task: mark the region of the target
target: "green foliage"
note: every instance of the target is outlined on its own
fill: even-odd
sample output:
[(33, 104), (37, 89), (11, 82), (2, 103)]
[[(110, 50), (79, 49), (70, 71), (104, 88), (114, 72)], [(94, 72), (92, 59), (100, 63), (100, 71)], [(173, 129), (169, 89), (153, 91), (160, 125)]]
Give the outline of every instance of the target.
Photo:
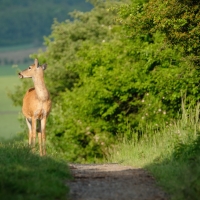
[[(47, 46), (47, 52), (38, 52), (37, 56), (41, 62), (48, 62), (48, 68), (46, 71), (46, 82), (51, 94), (52, 99), (55, 103), (52, 105), (60, 107), (59, 103), (67, 102), (61, 97), (64, 96), (60, 93), (67, 90), (71, 91), (74, 90), (75, 84), (78, 89), (78, 85), (80, 73), (77, 70), (77, 61), (80, 64), (77, 53), (84, 42), (90, 41), (96, 44), (101, 44), (104, 39), (109, 40), (114, 37), (115, 33), (110, 31), (110, 27), (114, 22), (110, 19), (113, 19), (114, 13), (108, 12), (107, 9), (112, 3), (101, 3), (99, 2), (97, 7), (90, 12), (86, 13), (79, 12), (75, 12), (70, 15), (74, 17), (74, 22), (66, 21), (61, 23), (55, 22), (52, 28), (53, 30), (51, 35), (47, 38), (44, 39)], [(70, 160), (77, 160), (79, 156), (81, 161), (86, 160), (87, 154), (92, 154), (89, 158), (96, 159), (93, 157), (102, 157), (102, 152), (98, 148), (99, 145), (95, 146), (91, 141), (92, 151), (91, 150), (90, 145), (86, 149), (83, 143), (89, 144), (86, 137), (81, 138), (82, 132), (77, 131), (77, 136), (74, 132), (73, 128), (69, 131), (65, 128), (71, 127), (71, 121), (64, 124), (59, 124), (65, 120), (65, 114), (69, 112), (65, 110), (63, 114), (59, 117), (59, 110), (57, 111), (52, 110), (52, 119), (49, 119), (49, 127), (48, 132), (52, 133), (49, 137), (53, 144), (66, 152), (69, 152), (68, 156)], [(23, 80), (22, 85), (18, 87), (15, 93), (11, 94), (11, 97), (16, 105), (21, 105), (23, 95), (28, 87), (31, 87), (26, 83), (32, 84), (29, 79), (28, 81)], [(60, 137), (64, 131), (70, 132), (69, 144), (79, 143), (77, 145), (68, 145), (63, 137)], [(70, 137), (74, 135), (74, 142), (70, 143), (73, 138)], [(69, 116), (72, 116), (73, 112), (72, 109)], [(63, 127), (61, 132), (59, 126)], [(74, 149), (78, 149), (79, 154)], [(106, 134), (102, 137), (106, 138)], [(36, 55), (31, 56), (35, 57)], [(84, 150), (82, 147), (83, 144)], [(71, 96), (77, 95), (75, 94)]]
[(21, 200), (25, 199), (27, 200), (40, 199), (44, 199), (48, 200), (53, 199), (66, 199), (68, 188), (64, 185), (63, 180), (70, 178), (69, 173), (68, 167), (63, 161), (59, 160), (58, 156), (41, 157), (38, 155), (31, 153), (31, 149), (18, 142), (13, 143), (0, 143), (0, 199), (12, 199)]
[[(133, 41), (116, 39), (96, 45), (93, 43), (85, 43), (80, 49), (78, 53), (80, 61), (76, 63), (77, 71), (79, 75), (79, 83), (70, 91), (63, 92), (62, 97), (54, 110), (56, 119), (53, 124), (60, 124), (62, 128), (54, 131), (59, 137), (64, 138), (82, 138), (77, 147), (82, 153), (90, 156), (91, 148), (87, 151), (86, 147), (92, 144), (99, 146), (97, 149), (102, 151), (104, 155), (107, 150), (107, 146), (114, 141), (114, 136), (122, 134), (129, 136), (133, 135), (132, 131), (138, 129), (144, 124), (149, 123), (156, 129), (159, 123), (163, 120), (170, 122), (170, 118), (178, 116), (174, 113), (180, 109), (181, 95), (181, 91), (186, 91), (194, 86), (187, 77), (191, 75), (182, 71), (189, 71), (191, 66), (186, 66), (178, 61), (180, 55), (176, 52), (169, 48), (165, 48), (164, 50), (157, 52), (156, 49), (161, 49), (162, 45), (162, 35), (156, 34), (154, 38), (154, 43), (150, 43), (139, 40)], [(188, 98), (194, 98), (194, 94), (188, 93)], [(87, 128), (92, 131), (92, 135), (88, 134)], [(99, 139), (97, 143), (93, 142), (97, 136)], [(57, 116), (62, 116), (63, 119), (58, 120)], [(174, 62), (171, 61), (170, 57), (174, 57)], [(80, 125), (83, 129), (83, 134), (80, 129)], [(70, 149), (68, 145), (62, 145)], [(84, 160), (91, 160), (88, 157)], [(80, 157), (81, 153), (76, 154)], [(99, 150), (96, 154), (99, 156)], [(92, 153), (96, 152), (92, 149)], [(182, 74), (181, 78), (178, 77)]]
[[(107, 41), (108, 40), (113, 37), (111, 34), (108, 36), (109, 29), (109, 25), (113, 25), (113, 13), (108, 13), (106, 8), (110, 5), (105, 4), (98, 4), (98, 7), (93, 9), (91, 12), (87, 12), (85, 13), (78, 11), (71, 13), (71, 17), (73, 17), (73, 22), (67, 20), (67, 21), (60, 23), (55, 21), (52, 27), (52, 32), (50, 36), (45, 38), (45, 43), (47, 47), (47, 51), (38, 53), (36, 56), (40, 58), (41, 62), (47, 62), (50, 68), (47, 73), (48, 85), (51, 93), (53, 97), (56, 97), (61, 91), (65, 91), (66, 88), (72, 91), (73, 85), (78, 82), (79, 76), (76, 67), (76, 63), (79, 59), (77, 56), (77, 52), (81, 46), (84, 41), (90, 40), (98, 44), (102, 42), (106, 36)], [(35, 57), (35, 55), (31, 57)]]
[[(74, 12), (75, 21), (72, 23), (66, 22), (69, 24), (56, 24), (55, 30), (50, 37), (54, 37), (55, 43), (49, 42), (49, 53), (47, 50), (45, 57), (50, 54), (56, 57), (52, 58), (52, 62), (59, 61), (55, 64), (58, 65), (59, 69), (52, 69), (53, 71), (48, 74), (50, 79), (53, 84), (51, 88), (52, 93), (64, 91), (59, 95), (59, 99), (54, 99), (57, 103), (54, 110), (52, 112), (52, 124), (59, 124), (55, 128), (52, 135), (52, 140), (56, 141), (55, 145), (66, 152), (67, 158), (71, 160), (75, 160), (83, 162), (87, 160), (96, 161), (96, 157), (101, 159), (106, 150), (107, 146), (113, 141), (112, 137), (107, 128), (102, 129), (102, 126), (106, 128), (107, 123), (103, 120), (98, 121), (92, 117), (87, 119), (88, 112), (84, 109), (90, 107), (90, 102), (84, 92), (82, 87), (79, 89), (82, 84), (84, 73), (82, 72), (85, 68), (81, 58), (77, 53), (83, 46), (87, 48), (83, 43), (88, 43), (89, 40), (93, 45), (97, 44), (100, 45), (103, 40), (111, 41), (115, 33), (110, 31), (111, 22), (107, 19), (111, 19), (114, 13), (108, 13), (106, 9), (107, 4), (99, 4), (98, 7), (93, 10), (89, 13)], [(59, 47), (65, 43), (69, 44), (65, 47), (63, 47), (63, 51), (55, 52)], [(65, 38), (60, 38), (59, 33), (60, 31), (66, 31)], [(56, 85), (52, 80), (56, 79), (57, 83), (63, 87), (63, 88)], [(66, 77), (60, 79), (58, 73)], [(84, 87), (87, 91), (90, 88)], [(61, 83), (65, 80), (65, 84)], [(60, 39), (64, 40), (61, 43)], [(57, 72), (53, 73), (52, 72), (57, 70)], [(67, 78), (70, 76), (71, 79)]]
[[(197, 200), (199, 199), (200, 191), (200, 169), (199, 167), (200, 163), (200, 159), (199, 154), (196, 154), (195, 161), (189, 161), (187, 171), (186, 169), (185, 174), (181, 174), (183, 175), (179, 178), (185, 183), (183, 184), (182, 185), (182, 189), (178, 195), (181, 197), (178, 199), (184, 199), (188, 200), (192, 199)], [(198, 145), (200, 144), (199, 142)]]
[[(47, 126), (50, 141), (56, 148), (65, 153), (68, 160), (85, 162), (90, 161), (96, 161), (107, 155), (108, 147), (114, 144), (118, 136), (124, 135), (129, 138), (139, 138), (144, 132), (143, 128), (146, 123), (154, 130), (161, 129), (160, 125), (163, 121), (169, 124), (173, 118), (178, 118), (181, 105), (181, 97), (187, 93), (187, 106), (196, 105), (200, 98), (199, 79), (200, 75), (194, 62), (185, 57), (186, 53), (185, 48), (181, 43), (173, 46), (169, 43), (167, 33), (157, 27), (157, 31), (152, 31), (153, 23), (147, 23), (148, 15), (152, 15), (147, 6), (152, 4), (153, 0), (149, 2), (138, 0), (129, 5), (110, 1), (94, 1), (94, 9), (87, 13), (75, 12), (71, 14), (75, 21), (54, 22), (51, 35), (45, 38), (46, 52), (39, 52), (31, 57), (38, 57), (41, 62), (47, 62), (46, 81), (53, 100), (53, 109)], [(21, 95), (25, 93), (26, 81), (11, 96), (16, 104), (21, 103)], [(159, 6), (164, 7), (165, 3), (160, 2)], [(183, 26), (182, 21), (179, 26)]]
[(120, 12), (122, 17), (126, 19), (124, 23), (129, 30), (132, 37), (138, 34), (153, 34), (158, 31), (160, 31), (164, 33), (166, 37), (166, 41), (173, 46), (181, 46), (185, 55), (189, 58), (189, 60), (199, 66), (200, 62), (199, 61), (199, 47), (200, 13), (200, 6), (198, 1), (194, 0), (178, 0), (180, 1), (172, 0), (168, 0), (164, 1), (160, 0), (150, 0), (147, 4), (141, 5), (135, 5), (127, 7), (123, 7)]

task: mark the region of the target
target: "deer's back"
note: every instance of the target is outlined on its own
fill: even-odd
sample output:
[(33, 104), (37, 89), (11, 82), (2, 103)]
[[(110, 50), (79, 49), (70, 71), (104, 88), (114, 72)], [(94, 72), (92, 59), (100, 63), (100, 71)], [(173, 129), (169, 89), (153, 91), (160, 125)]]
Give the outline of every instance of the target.
[(42, 101), (37, 98), (37, 94), (36, 93), (35, 88), (30, 88), (26, 93), (23, 99), (23, 102), (22, 111), (25, 117), (30, 119), (31, 118), (33, 117), (37, 119), (41, 119), (49, 114), (51, 107), (51, 100), (49, 99), (45, 101)]

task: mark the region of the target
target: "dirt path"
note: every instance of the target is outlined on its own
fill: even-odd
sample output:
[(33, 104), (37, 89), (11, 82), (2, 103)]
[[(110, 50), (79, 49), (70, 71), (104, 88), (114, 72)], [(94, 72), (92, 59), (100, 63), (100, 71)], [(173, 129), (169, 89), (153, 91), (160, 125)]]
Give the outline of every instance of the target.
[(167, 194), (161, 190), (158, 186), (156, 186), (154, 178), (150, 175), (144, 169), (138, 168), (134, 168), (127, 166), (122, 166), (118, 164), (92, 164), (94, 165), (86, 164), (71, 164), (70, 167), (74, 178), (75, 179), (67, 183), (70, 188), (70, 200), (168, 200)]

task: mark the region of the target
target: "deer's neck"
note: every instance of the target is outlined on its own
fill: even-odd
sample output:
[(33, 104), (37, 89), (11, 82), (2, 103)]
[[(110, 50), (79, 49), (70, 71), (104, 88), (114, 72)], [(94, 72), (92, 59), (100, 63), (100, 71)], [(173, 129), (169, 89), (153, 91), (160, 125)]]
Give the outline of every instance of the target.
[(44, 77), (43, 76), (41, 77), (34, 77), (33, 80), (34, 84), (37, 97), (40, 101), (47, 101), (49, 98), (49, 93), (45, 85), (44, 81)]

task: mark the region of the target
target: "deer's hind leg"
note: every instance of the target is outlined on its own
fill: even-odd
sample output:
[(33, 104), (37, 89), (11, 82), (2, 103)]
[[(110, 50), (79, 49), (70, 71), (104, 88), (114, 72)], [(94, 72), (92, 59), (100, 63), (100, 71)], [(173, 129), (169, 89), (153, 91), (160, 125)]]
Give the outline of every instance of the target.
[(42, 118), (44, 119), (39, 120), (38, 127), (38, 136), (39, 142), (40, 156), (44, 156), (46, 153), (45, 141), (46, 137), (45, 134), (46, 118)]
[(46, 135), (45, 130), (46, 132), (46, 118), (45, 116), (42, 120), (41, 118), (41, 138), (42, 146), (42, 150), (41, 154), (44, 155), (46, 154)]
[(41, 125), (41, 120), (38, 120), (38, 131), (37, 129), (38, 135), (38, 140), (39, 144), (40, 156), (44, 155), (43, 154), (42, 147), (42, 138)]

